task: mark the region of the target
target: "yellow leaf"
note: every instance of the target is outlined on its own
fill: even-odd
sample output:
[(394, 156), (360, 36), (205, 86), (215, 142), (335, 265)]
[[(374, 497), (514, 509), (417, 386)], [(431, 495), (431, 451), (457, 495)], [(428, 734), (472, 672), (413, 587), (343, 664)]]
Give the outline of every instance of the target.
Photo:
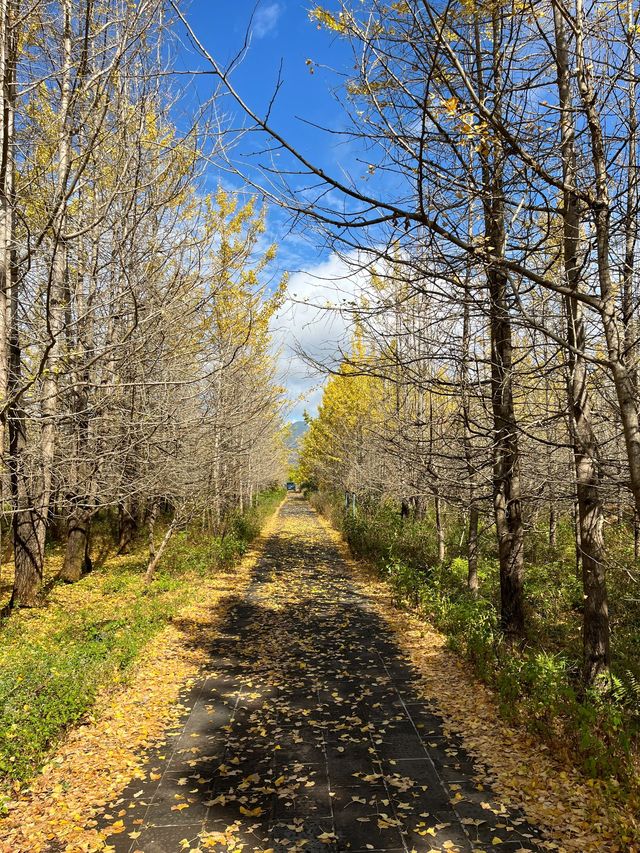
[(458, 100), (455, 96), (448, 99), (443, 99), (442, 104), (445, 108), (449, 115), (455, 115), (457, 108), (458, 104)]
[(260, 806), (253, 809), (248, 809), (244, 806), (240, 806), (239, 812), (247, 816), (254, 817), (260, 816), (263, 812), (263, 810)]

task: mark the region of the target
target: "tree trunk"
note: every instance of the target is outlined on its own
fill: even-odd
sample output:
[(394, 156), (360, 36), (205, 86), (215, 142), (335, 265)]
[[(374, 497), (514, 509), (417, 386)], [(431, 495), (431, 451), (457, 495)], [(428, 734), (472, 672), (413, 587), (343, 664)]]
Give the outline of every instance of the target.
[(15, 573), (13, 589), (9, 605), (10, 609), (18, 607), (34, 607), (40, 605), (43, 579), (43, 556), (41, 552), (35, 513), (30, 509), (23, 509), (16, 512), (13, 519), (14, 551)]
[(425, 520), (426, 512), (426, 502), (423, 495), (415, 495), (411, 497), (411, 501), (413, 508), (413, 514), (414, 520), (419, 521)]
[(70, 515), (68, 521), (66, 549), (62, 568), (59, 576), (61, 580), (68, 582), (76, 582), (86, 573), (90, 571), (92, 567), (89, 545), (90, 515), (86, 510), (76, 509)]
[(155, 525), (157, 517), (157, 501), (152, 500), (149, 509), (147, 517), (147, 526), (148, 536), (149, 554), (150, 562), (153, 562), (156, 556), (155, 535)]
[(609, 627), (603, 530), (604, 516), (600, 492), (601, 486), (598, 442), (592, 424), (587, 365), (584, 357), (586, 338), (582, 307), (578, 297), (580, 286), (580, 214), (579, 201), (572, 189), (576, 184), (577, 175), (573, 110), (570, 83), (570, 70), (563, 12), (554, 4), (554, 20), (560, 113), (564, 190), (563, 203), (563, 264), (566, 281), (571, 293), (566, 299), (569, 379), (568, 384), (568, 397), (575, 464), (578, 515), (584, 599), (583, 624), (583, 678), (586, 684), (593, 684), (609, 667)]
[(8, 0), (3, 6), (2, 33), (3, 68), (2, 93), (3, 104), (2, 175), (0, 190), (3, 222), (2, 227), (2, 285), (7, 321), (5, 331), (8, 344), (6, 411), (5, 417), (9, 435), (9, 477), (13, 511), (12, 527), (15, 571), (13, 588), (9, 607), (33, 607), (39, 603), (43, 577), (43, 549), (38, 537), (38, 517), (34, 504), (26, 458), (27, 443), (26, 414), (16, 400), (21, 387), (21, 359), (19, 313), (19, 277), (16, 265), (14, 238), (15, 212), (14, 151), (14, 116), (16, 93), (16, 76), (18, 29), (18, 2)]
[[(609, 663), (609, 618), (604, 555), (603, 520), (598, 490), (582, 485), (579, 489), (579, 498), (582, 556), (582, 569), (584, 596), (583, 635), (583, 680), (588, 685), (594, 684), (599, 677), (608, 671)], [(589, 476), (591, 471), (591, 462), (583, 458), (577, 463), (586, 467), (585, 476)]]
[[(493, 504), (499, 555), (501, 612), (500, 625), (506, 640), (511, 643), (524, 635), (524, 531), (522, 515), (518, 431), (513, 398), (513, 357), (512, 331), (509, 304), (509, 282), (500, 262), (504, 257), (506, 240), (503, 175), (505, 154), (498, 138), (494, 135), (488, 142), (486, 151), (480, 151), (482, 170), (484, 229), (485, 240), (496, 262), (487, 262), (486, 273), (490, 302), (491, 370), (491, 390), (493, 421)], [(493, 44), (491, 76), (493, 83), (494, 112), (499, 121), (501, 111), (501, 89), (503, 76), (501, 47), (503, 39), (501, 11), (497, 6), (492, 13), (492, 36)], [(484, 53), (481, 43), (480, 24), (476, 17), (475, 25), (476, 57), (480, 97), (485, 97), (482, 61)]]
[(62, 17), (63, 61), (59, 115), (61, 125), (58, 140), (56, 201), (58, 208), (53, 223), (53, 251), (52, 266), (47, 299), (47, 326), (49, 337), (47, 344), (47, 366), (42, 385), (42, 417), (41, 440), (42, 464), (41, 487), (38, 503), (38, 535), (40, 543), (40, 550), (44, 552), (49, 508), (52, 494), (53, 472), (57, 439), (57, 422), (61, 341), (65, 320), (65, 300), (67, 289), (68, 248), (63, 234), (66, 222), (66, 202), (65, 198), (71, 155), (71, 142), (69, 126), (69, 118), (71, 94), (72, 46), (71, 0), (62, 0)]
[(478, 573), (478, 530), (479, 514), (477, 505), (474, 501), (469, 508), (468, 539), (467, 551), (468, 557), (468, 569), (467, 584), (468, 588), (473, 595), (477, 596), (479, 586)]
[(578, 505), (578, 500), (576, 499), (573, 503), (573, 520), (575, 549), (575, 571), (577, 579), (582, 577), (582, 549), (580, 525), (580, 517)]
[[(25, 415), (18, 406), (11, 406), (9, 410), (9, 460), (10, 482), (14, 508), (13, 523), (13, 541), (15, 572), (10, 607), (32, 607), (39, 604), (43, 578), (43, 568), (44, 556), (38, 530), (38, 518), (29, 489), (29, 477), (25, 467), (26, 436)], [(12, 357), (11, 361), (12, 365), (10, 383), (13, 387), (19, 380), (19, 367), (20, 353), (16, 346), (14, 329), (11, 347)]]
[(119, 508), (119, 526), (118, 555), (129, 553), (130, 547), (138, 532), (138, 509), (135, 500), (129, 497)]
[(557, 545), (557, 515), (555, 506), (552, 502), (549, 508), (549, 520), (548, 539), (550, 549), (555, 549)]
[[(584, 26), (585, 14), (582, 0), (576, 0), (575, 16), (571, 23), (576, 43), (575, 58), (577, 83), (590, 141), (590, 151), (595, 180), (595, 202), (592, 206), (593, 224), (595, 232), (596, 265), (600, 294), (600, 312), (610, 367), (619, 407), (630, 472), (631, 487), (634, 497), (635, 508), (640, 511), (640, 423), (633, 371), (627, 364), (624, 336), (620, 329), (611, 271), (611, 213), (608, 184), (607, 161), (597, 99), (593, 87), (590, 61), (586, 55), (584, 44)], [(566, 10), (559, 9), (556, 14), (566, 14)]]
[[(14, 116), (16, 93), (16, 69), (17, 9), (14, 0), (4, 0), (0, 8), (0, 95), (2, 99), (0, 110), (0, 306), (0, 396), (3, 406), (8, 398), (9, 388), (10, 354), (9, 350), (11, 293), (13, 281), (13, 235), (15, 215), (14, 206)], [(0, 422), (0, 448), (4, 453), (6, 416), (4, 412)]]
[(177, 520), (174, 518), (168, 528), (157, 551), (151, 559), (145, 574), (145, 584), (149, 584), (152, 580), (159, 562), (177, 526)]
[(512, 388), (512, 354), (511, 327), (507, 304), (507, 279), (499, 269), (493, 268), (488, 271), (491, 300), (492, 366), (491, 377), (494, 432), (493, 496), (495, 520), (499, 551), (501, 603), (501, 628), (506, 638), (512, 642), (524, 634), (524, 608), (523, 603), (524, 566), (523, 555), (524, 535), (521, 499), (518, 438)]
[[(463, 442), (465, 461), (469, 485), (468, 506), (467, 558), (468, 562), (467, 587), (474, 597), (477, 596), (479, 586), (478, 573), (478, 532), (479, 512), (476, 500), (476, 472), (474, 463), (471, 424), (469, 369), (471, 330), (470, 308), (471, 294), (470, 290), (473, 272), (470, 260), (467, 264), (463, 313), (461, 368), (460, 380), (462, 399)], [(468, 232), (469, 239), (473, 238), (473, 212), (469, 211)]]
[(434, 499), (434, 506), (436, 530), (438, 546), (438, 560), (441, 565), (444, 562), (446, 555), (445, 529), (441, 501), (440, 495), (436, 495)]

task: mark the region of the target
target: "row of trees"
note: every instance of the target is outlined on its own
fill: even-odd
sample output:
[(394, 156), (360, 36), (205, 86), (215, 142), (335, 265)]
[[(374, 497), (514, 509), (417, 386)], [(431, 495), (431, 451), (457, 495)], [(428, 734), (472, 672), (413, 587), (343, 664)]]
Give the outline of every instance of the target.
[[(335, 487), (372, 488), (418, 507), (428, 497), (441, 515), (442, 502), (465, 507), (468, 519), (469, 584), (474, 589), (478, 515), (490, 500), (499, 556), (502, 631), (512, 643), (525, 635), (525, 538), (528, 521), (542, 500), (547, 503), (551, 537), (557, 516), (576, 505), (578, 554), (584, 583), (584, 681), (593, 684), (608, 668), (610, 631), (606, 579), (608, 557), (603, 528), (613, 505), (630, 522), (640, 511), (640, 414), (636, 267), (638, 260), (638, 63), (639, 11), (633, 0), (585, 5), (583, 0), (527, 0), (514, 2), (342, 1), (311, 13), (317, 25), (352, 47), (354, 71), (341, 91), (345, 125), (339, 131), (358, 155), (351, 174), (328, 174), (247, 105), (227, 74), (208, 56), (224, 86), (251, 117), (255, 132), (270, 135), (279, 158), (277, 178), (270, 161), (256, 151), (254, 181), (296, 213), (312, 220), (349, 264), (370, 275), (355, 313), (361, 341), (343, 364), (339, 385), (329, 384), (326, 395), (363, 375), (379, 382), (383, 413), (365, 438), (353, 422), (348, 453), (318, 456), (318, 475)], [(319, 417), (333, 404), (328, 396)]]
[(197, 516), (211, 527), (220, 526), (229, 507), (246, 505), (260, 488), (282, 475), (281, 400), (270, 353), (269, 321), (282, 299), (284, 283), (270, 280), (274, 249), (264, 246), (265, 214), (253, 202), (223, 191), (205, 193), (204, 166), (219, 145), (205, 110), (186, 122), (181, 93), (170, 80), (175, 32), (163, 0), (68, 0), (33, 2), (2, 0), (0, 27), (0, 141), (0, 396), (1, 504), (3, 520), (11, 523), (15, 576), (11, 606), (33, 606), (40, 598), (46, 542), (55, 527), (65, 529), (64, 579), (77, 580), (88, 565), (91, 521), (107, 507), (120, 514), (120, 548), (125, 548), (143, 516), (152, 524), (161, 506), (172, 510), (171, 530)]

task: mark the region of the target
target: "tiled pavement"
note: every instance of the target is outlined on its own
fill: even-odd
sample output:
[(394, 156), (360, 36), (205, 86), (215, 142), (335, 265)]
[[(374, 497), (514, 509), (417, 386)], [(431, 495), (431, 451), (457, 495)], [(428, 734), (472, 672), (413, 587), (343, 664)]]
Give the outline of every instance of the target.
[(146, 781), (134, 781), (110, 807), (104, 821), (120, 830), (108, 839), (117, 853), (170, 853), (193, 850), (248, 851), (432, 851), (539, 851), (540, 834), (527, 825), (523, 815), (507, 810), (482, 782), (483, 772), (455, 739), (444, 735), (440, 717), (416, 689), (416, 677), (389, 632), (350, 581), (344, 561), (306, 503), (292, 497), (284, 505), (276, 532), (268, 539), (246, 598), (232, 613), (224, 635), (211, 651), (211, 665), (199, 684), (182, 698), (189, 711), (149, 757)]

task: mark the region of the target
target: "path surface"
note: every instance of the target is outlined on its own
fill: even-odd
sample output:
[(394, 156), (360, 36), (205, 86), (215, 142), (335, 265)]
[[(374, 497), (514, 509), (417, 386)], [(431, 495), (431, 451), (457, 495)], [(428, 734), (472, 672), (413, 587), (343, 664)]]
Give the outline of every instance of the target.
[(351, 581), (349, 571), (339, 551), (306, 503), (289, 497), (264, 548), (246, 598), (234, 608), (226, 632), (212, 652), (209, 671), (184, 700), (189, 710), (163, 746), (150, 755), (146, 780), (133, 782), (108, 812), (118, 831), (108, 839), (116, 852), (169, 853), (192, 850), (259, 851), (430, 851), (536, 851), (537, 833), (526, 824), (523, 815), (507, 811), (482, 783), (482, 772), (456, 742), (444, 736), (440, 717), (417, 690), (416, 678), (389, 631)]

